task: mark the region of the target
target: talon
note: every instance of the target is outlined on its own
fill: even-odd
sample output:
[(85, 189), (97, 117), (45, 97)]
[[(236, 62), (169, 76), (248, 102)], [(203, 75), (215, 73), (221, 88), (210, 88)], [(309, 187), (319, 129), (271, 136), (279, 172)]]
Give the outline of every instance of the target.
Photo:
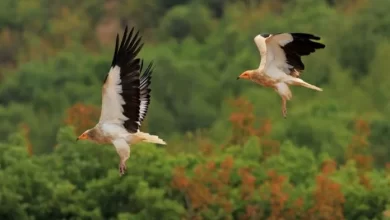
[(120, 163), (119, 169), (120, 175), (120, 176), (124, 175), (125, 172), (127, 168), (126, 169), (126, 164), (124, 163)]
[(284, 107), (282, 107), (282, 114), (285, 119), (287, 115), (287, 109)]
[(282, 114), (285, 119), (287, 117), (287, 113), (286, 100), (284, 99), (282, 99)]

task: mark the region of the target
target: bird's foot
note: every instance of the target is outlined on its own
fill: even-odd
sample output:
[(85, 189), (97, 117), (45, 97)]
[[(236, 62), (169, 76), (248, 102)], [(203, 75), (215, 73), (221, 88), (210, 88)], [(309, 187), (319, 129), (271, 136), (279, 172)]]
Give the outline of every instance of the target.
[(282, 97), (282, 114), (285, 119), (287, 116), (287, 105), (286, 107), (287, 102), (286, 104), (286, 99)]
[(287, 115), (287, 109), (285, 108), (282, 109), (282, 114), (285, 119), (286, 119)]
[(125, 172), (127, 168), (125, 162), (120, 162), (119, 169), (120, 176), (124, 175)]

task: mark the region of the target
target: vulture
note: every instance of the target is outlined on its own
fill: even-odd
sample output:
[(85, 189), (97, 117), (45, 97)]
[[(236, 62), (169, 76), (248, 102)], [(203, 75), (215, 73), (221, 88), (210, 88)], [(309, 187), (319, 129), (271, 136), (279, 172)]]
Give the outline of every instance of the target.
[(300, 78), (300, 73), (306, 68), (301, 59), (301, 56), (306, 56), (314, 52), (318, 49), (324, 49), (325, 45), (313, 40), (320, 40), (320, 37), (306, 33), (277, 33), (275, 34), (260, 34), (254, 37), (254, 41), (260, 53), (261, 59), (260, 65), (257, 69), (247, 70), (240, 74), (236, 79), (243, 79), (250, 80), (262, 86), (272, 88), (281, 96), (282, 102), (282, 114), (285, 119), (287, 117), (287, 111), (286, 102), (292, 98), (292, 93), (289, 88), (289, 85), (301, 86), (318, 91), (322, 91), (322, 89), (306, 82)]
[(98, 144), (113, 144), (120, 159), (119, 166), (119, 173), (121, 177), (126, 171), (126, 162), (130, 156), (130, 146), (140, 142), (145, 142), (165, 145), (166, 143), (157, 136), (146, 133), (140, 131), (140, 127), (147, 113), (150, 102), (150, 88), (153, 62), (150, 62), (148, 66), (143, 70), (143, 60), (137, 57), (138, 54), (143, 46), (139, 32), (134, 33), (134, 26), (129, 33), (127, 25), (121, 41), (119, 45), (119, 34), (117, 34), (115, 48), (111, 66), (104, 80), (102, 88), (102, 98), (100, 119), (94, 127), (87, 130), (80, 135), (76, 140), (89, 140)]

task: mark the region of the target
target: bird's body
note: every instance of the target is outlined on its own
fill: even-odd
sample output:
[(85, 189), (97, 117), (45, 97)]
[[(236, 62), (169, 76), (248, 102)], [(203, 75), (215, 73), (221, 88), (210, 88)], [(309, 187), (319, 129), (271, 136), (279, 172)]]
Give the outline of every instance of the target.
[(113, 140), (118, 139), (122, 139), (126, 140), (126, 142), (130, 143), (132, 139), (133, 135), (131, 134), (125, 129), (119, 125), (114, 123), (98, 123), (96, 126), (91, 129), (89, 129), (89, 136), (91, 141), (98, 144), (110, 144)]
[(99, 122), (92, 128), (87, 130), (77, 138), (89, 140), (99, 144), (113, 144), (120, 158), (119, 170), (122, 176), (126, 168), (126, 162), (130, 156), (130, 145), (142, 142), (146, 142), (160, 144), (167, 144), (157, 136), (142, 132), (138, 129), (146, 115), (150, 101), (150, 88), (152, 69), (152, 63), (150, 63), (140, 78), (143, 67), (143, 61), (136, 57), (142, 47), (140, 43), (141, 39), (138, 36), (138, 32), (133, 36), (133, 28), (128, 35), (127, 26), (121, 42), (119, 46), (119, 36), (117, 36), (114, 55), (111, 67), (104, 81), (102, 92), (102, 108)]
[(278, 80), (273, 78), (269, 76), (265, 73), (263, 71), (253, 70), (257, 72), (254, 74), (253, 75), (251, 79), (252, 81), (265, 87), (275, 88), (275, 84), (279, 81)]
[(285, 118), (287, 113), (286, 101), (292, 99), (292, 94), (289, 85), (294, 85), (303, 86), (318, 91), (322, 91), (322, 89), (306, 82), (299, 78), (301, 73), (304, 69), (304, 65), (301, 60), (301, 56), (308, 55), (318, 49), (326, 47), (322, 44), (310, 40), (319, 40), (320, 38), (311, 34), (301, 33), (283, 33), (279, 34), (263, 34), (257, 35), (254, 39), (261, 56), (261, 61), (259, 67), (256, 69), (244, 71), (238, 78), (247, 79), (265, 87), (273, 88), (282, 98), (282, 113)]

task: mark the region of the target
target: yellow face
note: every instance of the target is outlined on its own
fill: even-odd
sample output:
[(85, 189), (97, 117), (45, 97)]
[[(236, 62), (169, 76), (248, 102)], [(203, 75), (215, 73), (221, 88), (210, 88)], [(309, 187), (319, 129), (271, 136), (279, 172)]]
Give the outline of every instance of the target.
[(88, 132), (84, 132), (84, 133), (80, 135), (77, 139), (78, 140), (88, 140), (89, 138), (88, 134), (86, 133)]
[(237, 77), (237, 79), (250, 79), (250, 72), (248, 71), (246, 71), (244, 72)]

